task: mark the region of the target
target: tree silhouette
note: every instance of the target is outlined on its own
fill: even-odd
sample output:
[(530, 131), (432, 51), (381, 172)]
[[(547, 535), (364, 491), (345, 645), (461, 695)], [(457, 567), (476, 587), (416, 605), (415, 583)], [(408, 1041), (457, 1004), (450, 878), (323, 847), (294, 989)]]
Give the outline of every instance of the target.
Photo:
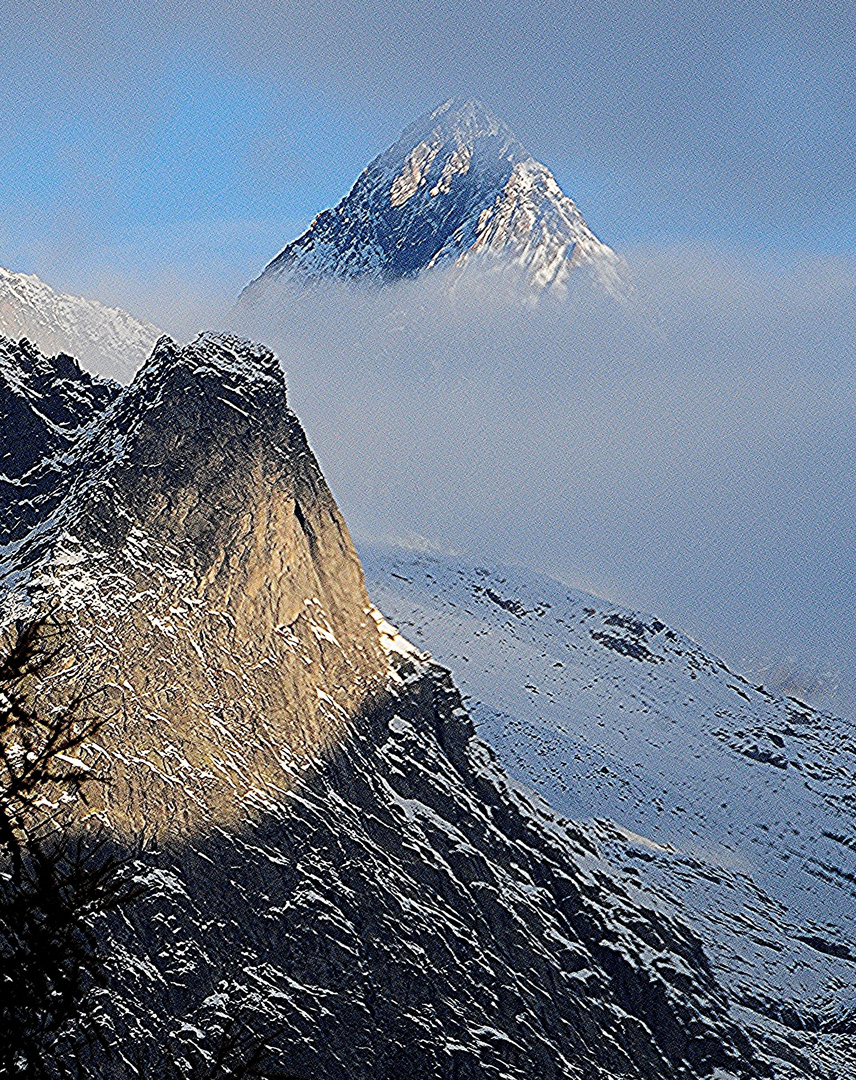
[(71, 807), (85, 796), (86, 787), (104, 780), (77, 755), (98, 730), (104, 718), (85, 709), (86, 694), (42, 710), (28, 703), (25, 687), (36, 682), (63, 653), (59, 628), (42, 621), (22, 628), (0, 666), (0, 1074), (36, 1080), (79, 1075), (81, 1056), (89, 1057), (101, 1041), (91, 1010), (91, 990), (105, 984), (104, 962), (93, 923), (97, 916), (128, 906), (142, 892), (126, 875), (126, 860), (116, 855), (108, 837), (100, 829), (88, 832), (75, 827)]

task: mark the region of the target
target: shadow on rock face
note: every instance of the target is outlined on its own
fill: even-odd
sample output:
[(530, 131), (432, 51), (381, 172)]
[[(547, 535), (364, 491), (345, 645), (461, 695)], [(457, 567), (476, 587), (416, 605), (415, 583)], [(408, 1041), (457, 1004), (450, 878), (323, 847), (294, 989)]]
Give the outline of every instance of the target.
[(702, 1077), (719, 1068), (746, 1079), (766, 1075), (710, 973), (701, 944), (687, 929), (626, 895), (581, 828), (560, 820), (511, 786), (489, 749), (479, 742), (447, 673), (433, 665), (406, 659), (399, 663), (399, 688), (358, 718), (345, 744), (327, 754), (279, 805), (258, 809), (251, 822), (145, 852), (138, 869), (150, 890), (131, 925), (113, 926), (114, 1011), (121, 1025), (139, 1024), (155, 1042), (181, 1016), (193, 1031), (206, 1032), (215, 1016), (247, 1016), (277, 1044), (292, 1070), (325, 1080), (490, 1077)]

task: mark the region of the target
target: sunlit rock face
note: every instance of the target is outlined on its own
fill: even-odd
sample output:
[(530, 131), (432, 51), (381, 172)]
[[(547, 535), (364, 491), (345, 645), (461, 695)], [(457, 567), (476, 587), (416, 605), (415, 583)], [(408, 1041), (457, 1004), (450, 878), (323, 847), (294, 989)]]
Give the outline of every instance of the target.
[(433, 266), (450, 265), (514, 270), (525, 290), (562, 289), (573, 267), (587, 263), (606, 287), (616, 291), (621, 285), (621, 259), (591, 232), (573, 201), (564, 195), (549, 170), (533, 159), (506, 126), (478, 102), (449, 101), (408, 128), (396, 143), (367, 166), (346, 198), (335, 207), (319, 214), (304, 234), (286, 246), (242, 295), (239, 312), (276, 300), (279, 286), (331, 279), (347, 279), (381, 283), (412, 277)]
[(69, 642), (65, 663), (32, 691), (44, 705), (82, 685), (100, 689), (106, 724), (80, 755), (111, 782), (74, 807), (81, 821), (105, 821), (119, 844), (132, 843), (134, 873), (146, 892), (128, 917), (100, 920), (97, 929), (109, 959), (109, 991), (97, 997), (105, 1033), (118, 1047), (108, 1075), (121, 1078), (170, 1052), (181, 1066), (183, 1045), (209, 1052), (230, 1019), (245, 1025), (280, 1054), (283, 1070), (327, 1080), (558, 1078), (752, 1078), (770, 1073), (769, 1063), (744, 1034), (712, 974), (700, 939), (600, 857), (591, 829), (570, 824), (510, 781), (475, 731), (448, 673), (410, 646), (369, 603), (357, 554), (298, 422), (288, 408), (282, 371), (267, 349), (231, 338), (205, 335), (184, 349), (164, 338), (130, 387), (104, 401), (70, 441), (43, 517), (2, 553), (3, 626), (47, 612)]
[(81, 430), (52, 494), (53, 511), (21, 544), (12, 574), (18, 589), (6, 600), (17, 607), (55, 605), (54, 617), (69, 625), (88, 680), (108, 686), (112, 718), (104, 735), (117, 780), (109, 790), (111, 818), (155, 832), (237, 813), (251, 792), (287, 786), (294, 771), (332, 739), (386, 671), (358, 560), (345, 527), (297, 420), (287, 407), (283, 372), (269, 351), (227, 339), (203, 337), (184, 349), (162, 338), (148, 363), (96, 422)]

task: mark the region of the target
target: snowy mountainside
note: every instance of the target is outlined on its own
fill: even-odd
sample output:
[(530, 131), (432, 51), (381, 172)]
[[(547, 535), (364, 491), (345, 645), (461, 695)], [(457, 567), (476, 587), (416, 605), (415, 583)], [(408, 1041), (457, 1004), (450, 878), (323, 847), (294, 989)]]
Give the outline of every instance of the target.
[(451, 669), (480, 732), (509, 771), (569, 818), (592, 820), (600, 852), (698, 930), (720, 979), (752, 1028), (784, 1057), (797, 1050), (809, 1053), (817, 1073), (781, 1064), (782, 1076), (856, 1077), (856, 922), (856, 725), (752, 686), (659, 620), (635, 614), (536, 574), (518, 569), (487, 569), (445, 556), (362, 544), (360, 550), (371, 595), (407, 637)]
[(47, 356), (63, 353), (73, 356), (85, 367), (97, 371), (109, 371), (122, 380), (129, 379), (147, 358), (161, 332), (155, 326), (135, 318), (121, 309), (109, 307), (95, 300), (58, 293), (34, 275), (16, 273), (0, 267), (0, 334), (15, 340), (25, 337), (34, 343)]
[(238, 309), (245, 310), (277, 296), (276, 283), (303, 283), (327, 278), (360, 279), (379, 283), (412, 277), (431, 267), (446, 263), (515, 268), (530, 289), (562, 288), (574, 266), (587, 263), (610, 291), (620, 287), (621, 259), (591, 232), (573, 201), (564, 195), (549, 170), (532, 158), (504, 124), (477, 101), (446, 102), (405, 130), (399, 141), (374, 160), (359, 177), (350, 193), (335, 207), (319, 214), (304, 234), (290, 243), (243, 292)]
[(70, 440), (54, 501), (15, 543), (0, 549), (0, 627), (5, 635), (47, 610), (71, 653), (33, 689), (53, 702), (94, 686), (106, 693), (104, 727), (78, 753), (110, 781), (67, 812), (104, 823), (131, 857), (146, 894), (131, 917), (98, 923), (109, 962), (109, 991), (97, 997), (103, 1029), (121, 1050), (104, 1077), (126, 1080), (148, 1059), (145, 1075), (161, 1076), (164, 1047), (190, 1044), (204, 1053), (232, 1018), (281, 1051), (284, 1070), (327, 1080), (523, 1080), (536, 1074), (548, 1080), (749, 1080), (769, 1074), (776, 1057), (749, 1038), (716, 980), (698, 936), (597, 854), (591, 827), (571, 825), (513, 783), (480, 740), (447, 672), (410, 646), (371, 604), (350, 535), (287, 400), (283, 371), (266, 348), (221, 335), (202, 335), (187, 347), (163, 338), (136, 378)]
[(68, 452), (85, 425), (106, 409), (120, 391), (119, 384), (93, 376), (82, 370), (75, 360), (67, 355), (45, 356), (29, 341), (16, 342), (0, 336), (0, 543), (4, 543), (36, 520), (44, 510), (44, 502), (59, 484), (66, 469)]

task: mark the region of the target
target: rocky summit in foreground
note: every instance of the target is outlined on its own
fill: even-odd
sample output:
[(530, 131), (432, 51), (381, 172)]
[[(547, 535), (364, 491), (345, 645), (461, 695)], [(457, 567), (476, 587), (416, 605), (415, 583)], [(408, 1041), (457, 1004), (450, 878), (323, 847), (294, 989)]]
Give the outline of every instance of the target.
[(429, 268), (445, 264), (503, 267), (516, 271), (529, 289), (562, 288), (573, 268), (586, 263), (610, 291), (619, 288), (621, 259), (591, 232), (573, 201), (564, 195), (550, 171), (531, 157), (506, 126), (477, 101), (449, 101), (405, 130), (399, 141), (374, 160), (359, 177), (350, 193), (337, 206), (318, 215), (304, 234), (289, 244), (242, 293), (239, 311), (276, 297), (277, 285), (335, 279), (361, 280), (379, 283), (414, 277)]
[[(234, 339), (204, 335), (184, 349), (164, 338), (129, 388), (93, 399), (99, 408), (76, 428), (38, 522), (5, 547), (0, 579), (5, 634), (49, 610), (68, 647), (64, 662), (31, 691), (37, 699), (58, 700), (81, 684), (103, 688), (105, 725), (79, 753), (104, 778), (74, 810), (80, 828), (100, 820), (130, 856), (142, 894), (129, 915), (97, 921), (99, 940), (109, 945), (107, 981), (95, 998), (103, 1036), (116, 1050), (105, 1076), (132, 1076), (145, 1060), (144, 1075), (165, 1076), (164, 1054), (187, 1076), (194, 1046), (204, 1054), (234, 1019), (274, 1049), (282, 1068), (315, 1080), (484, 1080), (488, 1078), (746, 1078), (770, 1074), (771, 1066), (736, 1021), (697, 936), (601, 858), (591, 831), (565, 821), (509, 780), (475, 730), (447, 673), (410, 645), (372, 608), (349, 534), (287, 401), (282, 372), (269, 351)], [(21, 390), (5, 388), (0, 408)]]

